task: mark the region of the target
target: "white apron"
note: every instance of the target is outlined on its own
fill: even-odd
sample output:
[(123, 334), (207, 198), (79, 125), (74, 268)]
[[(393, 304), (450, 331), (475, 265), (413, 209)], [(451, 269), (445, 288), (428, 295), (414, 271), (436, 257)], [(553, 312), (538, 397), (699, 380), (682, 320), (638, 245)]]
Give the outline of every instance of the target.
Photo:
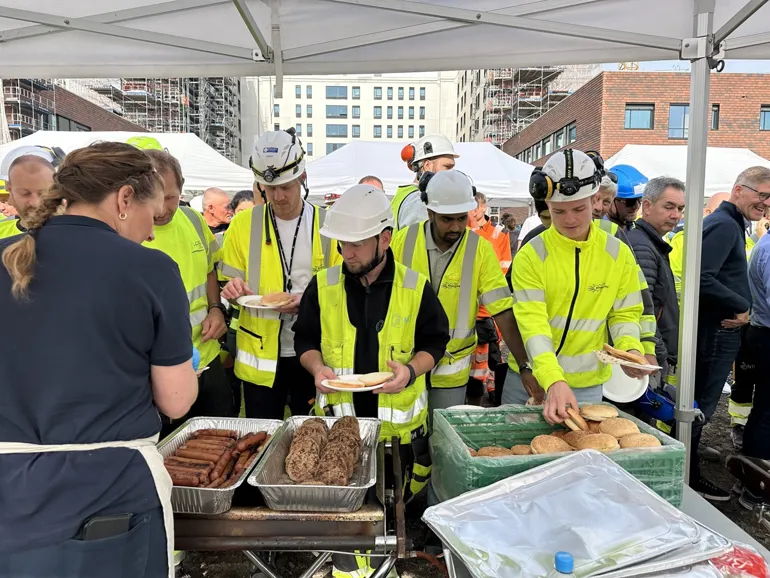
[(0, 442), (0, 454), (24, 454), (56, 452), (90, 451), (108, 448), (126, 448), (138, 451), (144, 458), (153, 478), (163, 513), (165, 530), (167, 539), (167, 558), (169, 578), (174, 578), (175, 574), (173, 554), (174, 550), (174, 535), (173, 514), (171, 502), (172, 481), (163, 464), (163, 459), (156, 446), (158, 435), (150, 438), (128, 441), (120, 441), (86, 444), (41, 445), (11, 442)]

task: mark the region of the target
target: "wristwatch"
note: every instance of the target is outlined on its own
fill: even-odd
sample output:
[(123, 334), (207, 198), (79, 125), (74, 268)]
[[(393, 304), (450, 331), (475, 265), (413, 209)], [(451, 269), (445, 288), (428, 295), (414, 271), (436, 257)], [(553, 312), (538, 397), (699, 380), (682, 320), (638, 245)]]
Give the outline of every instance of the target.
[(222, 303), (216, 303), (208, 306), (207, 312), (211, 312), (212, 309), (219, 309), (226, 318), (227, 313), (227, 309), (225, 307)]
[(408, 369), (410, 374), (410, 378), (407, 384), (407, 387), (412, 385), (416, 380), (416, 373), (414, 369), (411, 365), (412, 364), (406, 364), (407, 369)]
[(520, 374), (525, 371), (529, 371), (531, 374), (532, 370), (532, 369), (528, 361), (523, 363), (519, 365)]

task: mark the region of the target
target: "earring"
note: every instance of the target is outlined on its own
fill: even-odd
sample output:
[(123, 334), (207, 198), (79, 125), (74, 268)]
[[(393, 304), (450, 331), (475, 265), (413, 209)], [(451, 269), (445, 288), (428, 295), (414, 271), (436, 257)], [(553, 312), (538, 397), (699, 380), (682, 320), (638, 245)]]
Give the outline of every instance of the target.
[(128, 215), (124, 212), (123, 212), (119, 214), (119, 219), (122, 220), (126, 220), (127, 216)]

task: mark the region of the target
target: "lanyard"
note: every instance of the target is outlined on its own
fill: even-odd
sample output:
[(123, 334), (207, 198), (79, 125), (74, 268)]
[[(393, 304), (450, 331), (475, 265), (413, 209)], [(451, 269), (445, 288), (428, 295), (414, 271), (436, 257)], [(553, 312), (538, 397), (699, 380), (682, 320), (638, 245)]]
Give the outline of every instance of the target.
[(276, 238), (278, 245), (280, 258), (286, 282), (286, 288), (287, 292), (291, 292), (292, 288), (291, 273), (298, 235), (301, 226), (305, 208), (304, 201), (303, 203), (301, 213), (300, 212), (291, 247), (291, 251), (287, 268), (286, 260), (279, 231), (277, 227), (275, 217), (271, 208), (268, 204), (268, 209), (275, 232)]

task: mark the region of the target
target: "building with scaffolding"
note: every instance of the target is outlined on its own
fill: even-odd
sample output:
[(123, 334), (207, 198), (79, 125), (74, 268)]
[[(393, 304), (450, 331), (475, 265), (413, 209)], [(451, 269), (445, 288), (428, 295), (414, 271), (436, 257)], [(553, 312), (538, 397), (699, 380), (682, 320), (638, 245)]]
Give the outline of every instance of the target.
[(517, 134), (601, 71), (601, 65), (562, 66), (519, 68), (505, 68), (465, 71), (458, 73), (458, 93), (456, 139), (461, 142), (486, 141), (499, 147), (512, 136)]

